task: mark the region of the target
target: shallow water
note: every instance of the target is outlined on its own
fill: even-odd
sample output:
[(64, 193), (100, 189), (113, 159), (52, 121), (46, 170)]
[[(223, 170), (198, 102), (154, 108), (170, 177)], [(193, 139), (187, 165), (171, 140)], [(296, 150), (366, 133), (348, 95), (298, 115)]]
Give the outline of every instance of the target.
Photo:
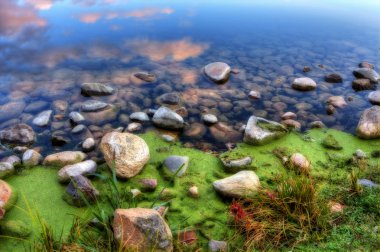
[[(117, 109), (105, 119), (95, 115), (85, 123), (103, 128), (89, 127), (92, 133), (127, 125), (129, 121), (126, 115), (160, 106), (156, 99), (163, 93), (178, 92), (181, 96), (181, 104), (189, 111), (185, 121), (189, 123), (201, 122), (200, 115), (205, 108), (218, 116), (219, 120), (238, 130), (252, 114), (280, 122), (280, 115), (287, 111), (296, 112), (304, 130), (311, 121), (320, 120), (330, 127), (353, 133), (362, 110), (371, 106), (367, 98), (369, 91), (355, 92), (351, 87), (352, 71), (364, 59), (379, 66), (380, 23), (378, 12), (380, 4), (375, 1), (282, 1), (176, 1), (70, 0), (26, 0), (22, 2), (14, 0), (1, 0), (0, 8), (0, 105), (6, 105), (0, 108), (0, 130), (21, 121), (31, 125), (34, 116), (45, 109), (54, 109), (54, 115), (62, 114), (64, 118), (55, 118), (49, 126), (43, 128), (33, 127), (39, 134), (37, 145), (42, 146), (42, 152), (49, 152), (52, 147), (50, 142), (51, 132), (61, 130), (73, 141), (59, 149), (74, 149), (82, 139), (70, 133), (72, 128), (67, 118), (69, 111), (78, 111), (82, 102), (90, 98), (80, 95), (80, 85), (85, 82), (98, 82), (110, 84), (118, 90), (115, 95), (94, 98), (113, 104)], [(202, 75), (202, 67), (213, 61), (222, 61), (239, 70), (239, 74), (232, 74), (229, 81), (222, 85), (214, 84)], [(309, 92), (294, 91), (290, 86), (293, 79), (301, 76), (312, 77), (318, 84), (317, 90)], [(334, 95), (342, 95), (349, 105), (328, 116), (325, 109), (327, 98)], [(208, 132), (198, 139), (181, 135), (182, 140), (192, 142), (199, 147), (204, 143), (218, 147), (217, 140)], [(138, 71), (148, 71), (157, 75), (157, 82), (146, 85), (131, 75)], [(339, 73), (343, 78), (343, 84), (324, 83), (324, 74)], [(60, 112), (53, 103), (58, 100), (68, 101), (68, 108)], [(260, 90), (262, 99), (252, 100), (247, 96), (250, 90)], [(303, 66), (309, 66), (312, 72), (304, 73)], [(144, 130), (152, 129), (151, 124), (144, 124)]]

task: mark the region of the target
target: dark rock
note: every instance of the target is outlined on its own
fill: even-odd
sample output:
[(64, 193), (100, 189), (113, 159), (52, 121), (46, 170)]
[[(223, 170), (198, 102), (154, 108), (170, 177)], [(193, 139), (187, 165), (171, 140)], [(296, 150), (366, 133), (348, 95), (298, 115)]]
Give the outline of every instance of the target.
[(68, 137), (67, 136), (65, 132), (61, 131), (57, 131), (52, 133), (51, 141), (53, 146), (62, 146), (66, 144), (70, 143), (70, 138)]
[(153, 117), (152, 120), (154, 124), (158, 127), (171, 130), (178, 130), (183, 128), (184, 126), (184, 121), (182, 117), (178, 114), (172, 110), (166, 107), (160, 107), (156, 112)]
[(305, 72), (306, 73), (311, 71), (311, 68), (307, 66), (304, 66), (303, 68), (303, 72)]
[(85, 83), (81, 85), (81, 93), (86, 96), (99, 96), (110, 95), (114, 93), (114, 89), (111, 87), (107, 85), (99, 83)]
[(180, 101), (180, 97), (178, 93), (174, 93), (174, 92), (172, 93), (166, 93), (162, 95), (157, 98), (158, 102), (162, 104), (177, 105)]
[(340, 150), (343, 149), (343, 148), (335, 138), (334, 136), (329, 134), (322, 140), (322, 146), (323, 146), (328, 149)]
[(18, 124), (16, 125), (11, 127), (0, 131), (0, 140), (4, 143), (14, 144), (25, 145), (29, 145), (34, 143), (36, 138), (36, 134), (35, 133), (31, 127), (25, 124)]
[(146, 82), (156, 82), (156, 76), (154, 74), (146, 72), (138, 72), (134, 74), (135, 77)]
[(340, 83), (344, 80), (342, 78), (339, 74), (333, 73), (329, 74), (328, 73), (325, 77), (325, 81), (329, 83)]
[(68, 204), (73, 205), (79, 207), (84, 206), (86, 205), (86, 201), (90, 203), (96, 202), (98, 195), (99, 197), (99, 193), (92, 184), (90, 180), (85, 177), (81, 175), (71, 177), (71, 181), (67, 187), (64, 195), (63, 198)]
[(371, 83), (369, 79), (365, 79), (359, 78), (361, 79), (357, 79), (353, 81), (352, 82), (352, 88), (356, 91), (368, 90), (372, 90), (375, 89), (375, 85), (372, 83)]
[(369, 79), (371, 82), (376, 83), (379, 81), (380, 77), (377, 72), (373, 69), (369, 68), (358, 68), (353, 71), (354, 76), (358, 78), (362, 78)]
[(380, 90), (375, 91), (371, 92), (368, 94), (368, 98), (371, 103), (375, 105), (380, 105)]
[(240, 140), (242, 136), (242, 134), (226, 124), (221, 122), (219, 122), (209, 127), (210, 132), (214, 139), (218, 141), (219, 142), (225, 142), (223, 143), (232, 142), (236, 142)]

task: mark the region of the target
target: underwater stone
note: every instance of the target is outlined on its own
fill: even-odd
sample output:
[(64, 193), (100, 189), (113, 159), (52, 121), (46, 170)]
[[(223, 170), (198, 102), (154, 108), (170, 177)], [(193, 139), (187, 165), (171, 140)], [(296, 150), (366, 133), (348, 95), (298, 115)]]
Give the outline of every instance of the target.
[(96, 145), (96, 143), (94, 139), (95, 138), (87, 138), (82, 144), (82, 148), (84, 152), (89, 152), (95, 149)]
[(247, 124), (244, 135), (244, 142), (253, 145), (263, 145), (268, 143), (283, 136), (288, 132), (286, 128), (282, 125), (276, 122), (267, 120), (261, 117), (251, 116), (248, 121)]
[(128, 251), (151, 251), (154, 247), (154, 251), (173, 251), (172, 234), (170, 229), (166, 222), (156, 210), (143, 208), (132, 208), (128, 209), (116, 209), (114, 213), (113, 227), (115, 240), (122, 249)]
[(178, 130), (183, 128), (184, 126), (184, 121), (182, 117), (178, 114), (172, 110), (166, 107), (160, 107), (155, 113), (152, 120), (154, 124), (158, 127), (171, 130)]
[(216, 116), (212, 114), (204, 114), (206, 115), (202, 115), (202, 121), (203, 119), (204, 123), (209, 124), (214, 124), (218, 122), (218, 120), (217, 116)]
[(186, 126), (183, 133), (185, 136), (190, 137), (195, 139), (202, 138), (205, 134), (207, 130), (205, 126), (203, 124), (195, 122), (196, 123), (191, 123), (191, 124)]
[(155, 82), (156, 80), (156, 76), (154, 74), (146, 72), (138, 72), (134, 74), (135, 77), (146, 82)]
[(243, 198), (252, 196), (256, 193), (260, 186), (260, 182), (258, 177), (255, 172), (251, 171), (244, 170), (237, 173), (229, 177), (213, 182), (213, 186), (215, 190), (223, 196), (227, 197), (236, 198)]
[(81, 114), (78, 112), (70, 112), (69, 116), (70, 120), (76, 124), (78, 124), (84, 121), (85, 121), (85, 119), (82, 114)]
[(97, 163), (92, 160), (87, 160), (82, 162), (81, 162), (71, 165), (67, 165), (62, 168), (58, 171), (58, 177), (60, 182), (69, 182), (71, 177), (77, 176), (80, 175), (84, 176), (95, 173), (97, 168)]
[(284, 113), (281, 117), (282, 120), (294, 119), (293, 120), (297, 118), (297, 115), (295, 113), (291, 112), (288, 112)]
[(157, 98), (157, 101), (160, 103), (172, 105), (177, 105), (180, 101), (180, 97), (178, 93), (173, 92), (171, 93), (167, 93), (163, 94)]
[(129, 118), (132, 120), (141, 121), (141, 122), (145, 122), (150, 120), (149, 116), (144, 112), (135, 112), (131, 114)]
[(229, 77), (231, 71), (231, 67), (227, 64), (223, 62), (214, 62), (209, 64), (204, 67), (204, 72), (208, 78), (217, 83), (222, 83), (227, 81)]
[(0, 140), (4, 143), (15, 144), (24, 145), (28, 145), (33, 144), (36, 138), (36, 134), (35, 133), (31, 127), (25, 124), (18, 124), (16, 125), (11, 127), (0, 131)]
[(261, 97), (261, 93), (259, 91), (253, 90), (251, 91), (250, 91), (248, 96), (252, 99), (260, 99)]
[(13, 165), (14, 164), (11, 164), (7, 162), (0, 162), (0, 179), (2, 179), (8, 177), (13, 174), (15, 173), (15, 169)]
[(110, 95), (114, 93), (114, 89), (111, 87), (107, 85), (99, 83), (83, 83), (81, 86), (81, 93), (86, 96), (97, 96)]
[(315, 89), (317, 85), (315, 81), (310, 78), (306, 77), (301, 77), (303, 78), (298, 78), (294, 79), (293, 83), (292, 84), (292, 88), (301, 91), (308, 91), (313, 90)]
[[(177, 173), (177, 176), (180, 177), (184, 175), (188, 167), (189, 161), (189, 157), (185, 156), (177, 156), (173, 155), (168, 157), (164, 160), (164, 166), (169, 172), (169, 173), (173, 174)], [(181, 170), (179, 171), (177, 170), (181, 168)]]
[(356, 129), (356, 132), (359, 137), (365, 139), (369, 139), (380, 138), (380, 106), (375, 105), (370, 108), (366, 109), (362, 114)]
[(373, 104), (376, 105), (380, 105), (380, 90), (375, 91), (371, 92), (370, 92), (368, 96), (369, 101)]
[(328, 104), (334, 106), (336, 108), (343, 108), (347, 105), (346, 101), (345, 101), (343, 96), (332, 96), (328, 98), (327, 103)]
[(128, 123), (127, 130), (129, 132), (135, 132), (141, 130), (143, 126), (142, 125), (142, 124), (137, 122), (133, 122), (129, 124)]
[(81, 162), (82, 161), (86, 158), (86, 154), (82, 152), (78, 151), (64, 151), (46, 156), (43, 162), (43, 165), (48, 166), (55, 166), (62, 167), (66, 165), (70, 165)]
[(45, 110), (47, 111), (43, 111), (37, 115), (38, 116), (34, 118), (32, 122), (35, 125), (42, 127), (47, 126), (49, 124), (52, 112), (54, 111), (50, 110)]
[(367, 61), (363, 61), (357, 65), (361, 68), (367, 68), (374, 69), (374, 65), (370, 63)]
[(375, 85), (372, 83), (371, 83), (369, 79), (364, 79), (360, 78), (352, 81), (352, 87), (355, 91), (368, 90), (375, 89)]
[(83, 102), (81, 107), (82, 111), (87, 112), (95, 112), (99, 111), (104, 110), (110, 106), (109, 104), (101, 101), (95, 100), (90, 100)]
[(25, 166), (30, 167), (38, 165), (41, 162), (42, 158), (41, 154), (36, 151), (32, 149), (27, 149), (29, 150), (25, 151), (22, 157), (22, 161)]
[(104, 135), (102, 139), (100, 144), (100, 148), (109, 167), (115, 167), (116, 175), (122, 178), (129, 178), (133, 177), (139, 173), (143, 168), (145, 164), (149, 161), (150, 156), (149, 152), (149, 148), (145, 141), (141, 138), (135, 135), (128, 133), (111, 132)]
[(344, 80), (342, 78), (339, 74), (333, 73), (329, 74), (327, 74), (324, 79), (325, 79), (326, 82), (331, 83), (340, 83)]
[(354, 76), (358, 78), (364, 78), (368, 79), (372, 82), (376, 83), (380, 80), (380, 76), (379, 75), (374, 69), (368, 68), (358, 68), (353, 71)]

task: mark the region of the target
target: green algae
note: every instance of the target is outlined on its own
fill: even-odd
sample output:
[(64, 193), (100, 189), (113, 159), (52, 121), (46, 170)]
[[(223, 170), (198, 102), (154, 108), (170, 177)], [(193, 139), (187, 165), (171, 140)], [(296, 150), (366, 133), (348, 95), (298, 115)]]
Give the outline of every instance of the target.
[[(198, 237), (198, 244), (205, 248), (209, 239), (224, 240), (230, 240), (234, 233), (233, 228), (229, 226), (228, 214), (230, 201), (221, 198), (213, 189), (212, 182), (218, 179), (230, 176), (224, 171), (222, 163), (216, 156), (193, 149), (183, 147), (178, 143), (167, 143), (155, 134), (151, 132), (140, 136), (149, 144), (151, 159), (139, 175), (126, 181), (119, 181), (119, 189), (124, 192), (134, 188), (144, 191), (140, 179), (153, 178), (158, 179), (158, 187), (152, 192), (145, 192), (135, 199), (133, 206), (148, 207), (164, 205), (169, 207), (166, 217), (168, 223), (174, 233), (186, 229), (196, 230)], [(262, 182), (263, 186), (276, 187), (275, 175), (291, 173), (283, 165), (280, 159), (273, 154), (274, 149), (286, 149), (286, 153), (298, 152), (309, 158), (312, 165), (311, 175), (318, 181), (318, 189), (326, 199), (333, 199), (339, 189), (346, 182), (350, 169), (349, 161), (356, 149), (360, 149), (367, 153), (380, 150), (380, 140), (361, 140), (349, 134), (331, 129), (326, 130), (314, 129), (303, 135), (293, 132), (286, 135), (282, 138), (262, 146), (253, 146), (242, 143), (238, 144), (237, 148), (221, 155), (221, 157), (241, 157), (250, 156), (254, 159), (252, 166)], [(36, 212), (58, 233), (68, 234), (74, 215), (88, 217), (88, 208), (73, 208), (61, 199), (65, 187), (57, 182), (57, 170), (43, 167), (36, 167), (24, 171), (19, 175), (8, 178), (7, 182), (20, 191), (20, 198), (15, 208), (7, 213), (5, 220), (19, 220), (31, 225), (33, 232), (29, 239), (25, 242), (10, 239), (0, 238), (0, 251), (20, 251), (38, 236), (38, 225), (30, 212)], [(183, 177), (168, 178), (162, 169), (162, 164), (165, 158), (170, 155), (178, 155), (189, 156), (190, 160), (188, 169)], [(330, 134), (345, 148), (339, 150), (327, 150), (322, 145), (323, 139)], [(103, 195), (108, 192), (102, 180), (95, 178), (93, 181), (95, 186)], [(199, 197), (193, 198), (189, 196), (188, 189), (194, 185), (198, 187)], [(110, 175), (106, 165), (102, 165), (98, 169), (102, 175)], [(327, 241), (324, 247), (335, 247)], [(375, 165), (376, 161), (370, 159), (369, 164)], [(334, 240), (334, 245), (341, 241)], [(126, 203), (123, 207), (132, 206)], [(301, 247), (307, 250), (311, 247)], [(28, 210), (28, 203), (32, 210)], [(113, 211), (108, 209), (109, 215)], [(371, 175), (376, 178), (376, 173)]]
[(335, 139), (333, 135), (329, 134), (322, 140), (322, 144), (325, 148), (329, 149), (340, 150), (343, 148), (336, 139)]

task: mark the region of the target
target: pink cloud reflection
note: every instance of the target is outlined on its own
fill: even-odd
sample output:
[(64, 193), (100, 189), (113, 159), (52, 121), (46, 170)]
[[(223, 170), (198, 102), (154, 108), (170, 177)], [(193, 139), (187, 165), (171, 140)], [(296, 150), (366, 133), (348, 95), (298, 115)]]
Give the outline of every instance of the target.
[(86, 14), (80, 15), (79, 19), (81, 22), (89, 24), (97, 22), (101, 17), (101, 14), (99, 13), (88, 13)]

